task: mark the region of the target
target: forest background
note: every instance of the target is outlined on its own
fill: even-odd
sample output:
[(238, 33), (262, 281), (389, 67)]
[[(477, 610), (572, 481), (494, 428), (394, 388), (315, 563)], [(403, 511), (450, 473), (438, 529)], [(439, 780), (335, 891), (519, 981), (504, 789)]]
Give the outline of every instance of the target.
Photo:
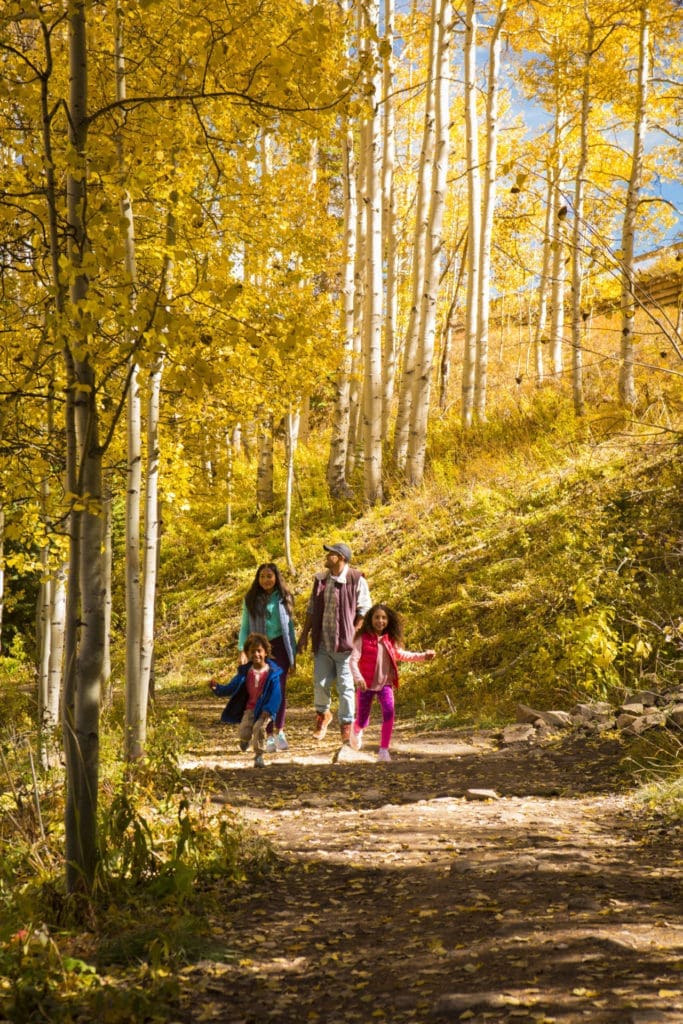
[[(441, 654), (427, 694), (415, 686), (405, 707), (433, 724), (503, 721), (518, 700), (545, 705), (621, 696), (644, 681), (660, 690), (681, 676), (680, 549), (681, 275), (673, 189), (680, 167), (680, 4), (672, 0), (550, 6), (541, 2), (391, 4), (216, 3), (10, 3), (0, 13), (2, 350), (0, 354), (0, 621), (4, 789), (3, 845), (20, 843), (2, 870), (7, 940), (26, 912), (14, 883), (19, 871), (29, 901), (46, 888), (83, 918), (105, 881), (136, 873), (123, 853), (115, 869), (103, 852), (113, 806), (121, 812), (120, 852), (136, 833), (134, 803), (151, 764), (172, 758), (187, 737), (182, 719), (163, 715), (147, 734), (151, 691), (191, 685), (233, 656), (240, 601), (259, 561), (277, 559), (286, 567), (300, 614), (323, 541), (348, 539), (374, 590), (406, 614), (411, 645), (434, 644)], [(668, 738), (669, 779), (680, 780), (679, 739)], [(177, 872), (186, 844), (179, 841), (169, 862)], [(304, 660), (298, 697), (309, 700)]]

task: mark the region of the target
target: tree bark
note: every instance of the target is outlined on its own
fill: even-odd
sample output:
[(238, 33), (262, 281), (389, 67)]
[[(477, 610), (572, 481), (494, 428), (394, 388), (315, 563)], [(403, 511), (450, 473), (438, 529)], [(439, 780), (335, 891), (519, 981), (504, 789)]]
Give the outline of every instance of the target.
[(486, 149), (484, 183), (482, 199), (480, 256), (477, 302), (475, 392), (474, 401), (475, 415), (480, 422), (486, 422), (486, 412), (488, 367), (491, 252), (494, 212), (496, 193), (498, 124), (498, 81), (500, 65), (501, 33), (508, 11), (507, 0), (501, 0), (498, 12), (492, 31), (489, 48), (488, 82), (486, 112)]
[(637, 400), (634, 376), (635, 320), (635, 270), (634, 259), (635, 237), (639, 198), (643, 175), (644, 142), (647, 131), (647, 104), (649, 80), (649, 40), (650, 18), (649, 0), (644, 0), (640, 7), (637, 89), (630, 176), (627, 191), (622, 232), (621, 295), (621, 360), (618, 383), (618, 392), (621, 403), (628, 408), (633, 408)]
[(411, 412), (406, 470), (406, 481), (412, 486), (419, 486), (423, 481), (436, 328), (436, 316), (442, 246), (442, 228), (448, 168), (450, 124), (449, 89), (450, 46), (453, 29), (453, 12), (450, 0), (440, 0), (438, 9), (435, 13), (437, 20), (437, 54), (435, 84), (435, 121), (436, 143), (427, 236), (429, 244), (426, 259), (425, 275), (419, 322), (419, 337)]
[(481, 223), (481, 186), (479, 166), (478, 128), (476, 94), (476, 37), (477, 33), (476, 0), (467, 0), (465, 20), (465, 101), (466, 157), (468, 192), (468, 233), (465, 332), (462, 389), (462, 422), (465, 429), (472, 426), (474, 415), (478, 321), (478, 302), (480, 267)]
[(372, 506), (382, 500), (382, 424), (383, 402), (382, 343), (383, 279), (382, 252), (382, 204), (381, 173), (382, 163), (380, 99), (381, 95), (381, 75), (376, 43), (379, 13), (377, 0), (367, 0), (364, 4), (365, 20), (365, 35), (370, 51), (372, 72), (367, 83), (368, 100), (366, 142), (367, 149), (366, 178), (366, 192), (363, 198), (367, 222), (365, 264), (365, 309), (363, 339), (364, 361), (363, 434), (364, 450), (364, 501)]
[(414, 236), (412, 248), (412, 273), (411, 302), (408, 325), (403, 348), (403, 361), (393, 447), (393, 465), (400, 472), (405, 472), (410, 426), (411, 408), (420, 326), (420, 316), (425, 275), (428, 224), (431, 192), (436, 128), (435, 122), (436, 100), (435, 92), (438, 37), (437, 0), (432, 0), (430, 24), (429, 65), (425, 96), (425, 109), (422, 142), (418, 171)]

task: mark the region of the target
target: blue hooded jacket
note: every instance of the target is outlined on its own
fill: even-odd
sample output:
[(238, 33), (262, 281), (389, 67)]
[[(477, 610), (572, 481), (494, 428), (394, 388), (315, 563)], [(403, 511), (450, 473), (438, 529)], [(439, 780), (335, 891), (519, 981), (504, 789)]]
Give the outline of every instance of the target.
[[(238, 724), (242, 719), (247, 703), (247, 691), (246, 682), (247, 674), (251, 666), (251, 661), (239, 667), (237, 672), (229, 683), (216, 685), (214, 692), (217, 696), (226, 696), (230, 698), (221, 715), (221, 721), (227, 724)], [(281, 703), (281, 683), (282, 670), (273, 659), (268, 658), (265, 663), (270, 667), (263, 688), (254, 709), (254, 720), (255, 722), (265, 710), (274, 720)]]

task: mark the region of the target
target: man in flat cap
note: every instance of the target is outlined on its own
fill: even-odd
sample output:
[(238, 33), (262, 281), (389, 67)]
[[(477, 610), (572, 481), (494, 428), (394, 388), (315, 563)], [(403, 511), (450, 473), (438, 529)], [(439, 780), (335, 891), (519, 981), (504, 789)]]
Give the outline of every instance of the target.
[(352, 552), (345, 543), (334, 543), (324, 546), (326, 571), (316, 573), (297, 650), (304, 651), (311, 634), (314, 659), (314, 704), (316, 712), (314, 735), (316, 739), (323, 740), (332, 717), (330, 709), (332, 683), (336, 682), (339, 704), (338, 712), (342, 742), (348, 742), (355, 713), (355, 688), (350, 666), (350, 660), (355, 631), (372, 604), (368, 584), (361, 572), (351, 567)]

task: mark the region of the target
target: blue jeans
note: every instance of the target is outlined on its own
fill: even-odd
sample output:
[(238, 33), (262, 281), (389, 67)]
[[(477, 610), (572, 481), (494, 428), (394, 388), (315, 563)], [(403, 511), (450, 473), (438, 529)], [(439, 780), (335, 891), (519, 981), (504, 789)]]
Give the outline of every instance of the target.
[(330, 708), (332, 684), (335, 680), (339, 702), (338, 715), (340, 724), (352, 722), (355, 716), (355, 687), (350, 668), (351, 651), (329, 653), (322, 645), (314, 656), (314, 705), (317, 712), (325, 712)]

